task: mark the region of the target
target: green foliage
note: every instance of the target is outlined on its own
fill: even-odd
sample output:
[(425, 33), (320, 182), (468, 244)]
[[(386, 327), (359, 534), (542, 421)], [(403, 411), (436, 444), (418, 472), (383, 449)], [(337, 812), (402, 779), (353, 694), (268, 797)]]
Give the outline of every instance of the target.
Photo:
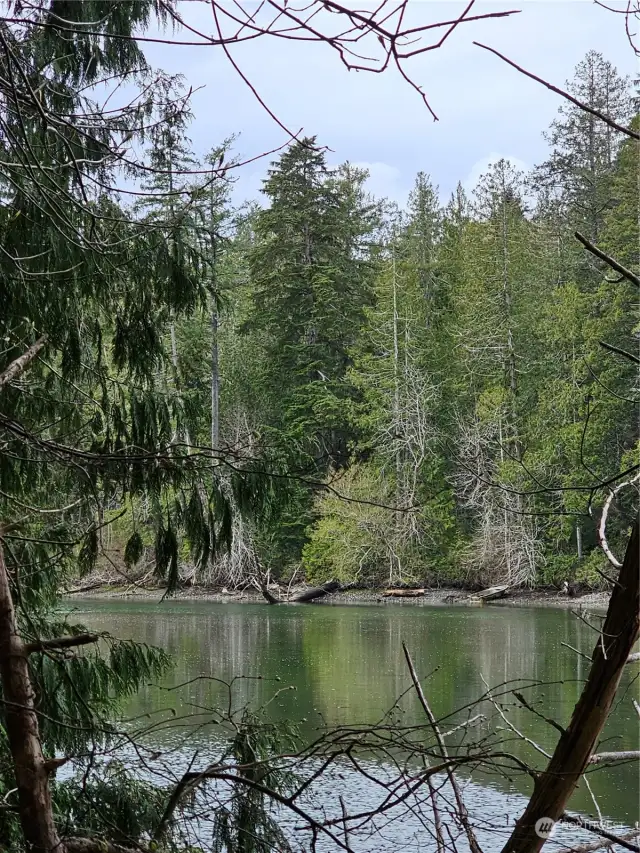
[[(31, 672), (42, 715), (40, 730), (44, 748), (53, 756), (58, 750), (71, 755), (96, 745), (107, 743), (111, 736), (122, 698), (136, 691), (140, 684), (152, 678), (157, 679), (168, 669), (169, 659), (164, 651), (103, 635), (100, 642), (101, 648), (81, 654), (61, 655), (37, 654), (31, 656)], [(53, 622), (47, 626), (53, 637), (80, 633), (84, 626)]]
[(96, 768), (95, 776), (87, 783), (80, 774), (70, 780), (56, 783), (53, 792), (54, 808), (61, 822), (71, 829), (74, 834), (98, 838), (105, 838), (124, 845), (130, 844), (132, 839), (142, 840), (155, 829), (160, 821), (170, 790), (135, 778), (120, 762), (114, 760), (103, 766)]
[[(270, 205), (254, 214), (253, 225), (255, 238), (248, 254), (250, 298), (243, 330), (260, 346), (259, 396), (266, 401), (259, 427), (271, 449), (270, 462), (278, 458), (283, 468), (311, 479), (322, 478), (330, 465), (347, 465), (355, 436), (348, 409), (356, 391), (348, 380), (351, 347), (355, 344), (367, 305), (372, 304), (374, 263), (371, 248), (379, 213), (363, 191), (366, 174), (348, 165), (330, 171), (313, 138), (294, 143), (272, 167), (263, 188)], [(288, 562), (302, 543), (302, 532), (310, 519), (311, 501), (309, 492), (293, 484), (280, 517), (272, 521), (286, 532), (283, 537), (273, 531), (257, 533), (260, 540), (270, 540), (273, 557), (279, 562)]]
[(127, 568), (130, 568), (140, 561), (144, 552), (144, 544), (140, 533), (136, 530), (126, 542), (124, 553), (124, 561)]

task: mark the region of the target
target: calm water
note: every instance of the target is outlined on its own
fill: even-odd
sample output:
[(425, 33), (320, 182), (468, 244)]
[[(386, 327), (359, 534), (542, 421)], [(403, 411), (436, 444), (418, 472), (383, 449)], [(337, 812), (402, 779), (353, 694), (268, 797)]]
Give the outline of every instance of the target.
[[(303, 734), (311, 738), (321, 719), (330, 724), (375, 722), (410, 685), (401, 643), (407, 642), (436, 717), (443, 717), (472, 702), (484, 692), (483, 678), (493, 687), (516, 678), (546, 683), (544, 687), (524, 691), (529, 701), (543, 700), (545, 714), (565, 724), (577, 700), (589, 664), (563, 643), (590, 655), (596, 634), (583, 622), (567, 611), (539, 608), (411, 606), (403, 605), (369, 606), (306, 605), (278, 607), (190, 602), (110, 602), (82, 600), (71, 603), (76, 619), (91, 628), (164, 648), (174, 658), (174, 668), (164, 686), (149, 685), (130, 701), (125, 711), (132, 716), (170, 707), (179, 714), (220, 705), (227, 695), (212, 677), (229, 681), (235, 676), (247, 676), (233, 684), (233, 707), (249, 702), (256, 706), (268, 701), (277, 689), (287, 686), (269, 706), (270, 718), (300, 721)], [(632, 826), (638, 819), (639, 783), (637, 766), (627, 765), (593, 772), (588, 776), (604, 817)], [(635, 670), (626, 674), (617, 702), (602, 739), (601, 749), (638, 749), (638, 721), (630, 698), (639, 696)], [(496, 811), (520, 808), (520, 794), (530, 794), (528, 781), (515, 778), (509, 799), (510, 784), (502, 779), (473, 776), (479, 790), (491, 792)], [(553, 749), (558, 732), (514, 701), (508, 715), (513, 724), (544, 749)], [(205, 750), (216, 740), (210, 729), (195, 728), (184, 749), (185, 759), (197, 748)], [(180, 743), (184, 733), (174, 728), (160, 728), (151, 738), (159, 750)], [(594, 803), (582, 784), (572, 800), (571, 809), (593, 815)], [(424, 723), (423, 715), (412, 694), (403, 703), (405, 722)], [(511, 741), (508, 751), (531, 760), (532, 755), (524, 744)], [(161, 689), (191, 681), (179, 690)], [(485, 713), (496, 715), (491, 707), (483, 707)]]

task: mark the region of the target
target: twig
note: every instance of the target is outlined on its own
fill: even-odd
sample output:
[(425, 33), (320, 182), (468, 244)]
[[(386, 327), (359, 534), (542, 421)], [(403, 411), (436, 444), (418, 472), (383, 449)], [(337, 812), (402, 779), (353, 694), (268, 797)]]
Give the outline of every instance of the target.
[(551, 755), (535, 742), (523, 734), (507, 717), (503, 710), (498, 703), (493, 697), (488, 684), (481, 673), (481, 678), (486, 688), (487, 697), (494, 706), (509, 729), (515, 733), (520, 739), (527, 743), (544, 756), (549, 759)]
[[(446, 760), (448, 756), (446, 745), (419, 681), (414, 665), (407, 647), (403, 640), (402, 646), (412, 680), (419, 700), (424, 710), (436, 738), (442, 758)], [(467, 836), (471, 853), (482, 853), (468, 818), (468, 813), (461, 794), (454, 772), (451, 767), (447, 767), (447, 775), (455, 796), (458, 810), (458, 816)]]
[(563, 735), (565, 731), (564, 727), (551, 718), (546, 717), (530, 705), (525, 698), (520, 692), (514, 690), (513, 694), (521, 703), (525, 708), (549, 724)]
[(636, 364), (640, 364), (640, 358), (627, 351), (617, 347), (604, 341), (600, 341), (600, 346), (609, 351), (620, 355)]
[(437, 795), (430, 777), (427, 781), (434, 818), (434, 824), (436, 836), (437, 853), (445, 853), (445, 844), (442, 832), (442, 823), (440, 813), (437, 802)]

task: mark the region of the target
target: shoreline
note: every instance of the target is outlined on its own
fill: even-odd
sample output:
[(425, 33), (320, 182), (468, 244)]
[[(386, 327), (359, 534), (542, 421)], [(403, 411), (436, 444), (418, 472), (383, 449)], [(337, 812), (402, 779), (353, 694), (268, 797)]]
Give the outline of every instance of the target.
[[(554, 590), (514, 590), (500, 599), (484, 602), (474, 598), (474, 593), (460, 589), (444, 588), (425, 589), (424, 595), (412, 597), (383, 596), (383, 590), (349, 590), (332, 594), (313, 602), (314, 605), (330, 606), (334, 605), (371, 605), (384, 606), (388, 605), (419, 606), (432, 605), (453, 606), (552, 607), (564, 609), (606, 609), (609, 601), (609, 592), (592, 592), (572, 597)], [(66, 600), (80, 599), (109, 600), (145, 600), (158, 604), (165, 594), (165, 590), (159, 587), (113, 586), (104, 585), (93, 589), (82, 589), (63, 593)], [(165, 598), (166, 602), (179, 601), (198, 601), (231, 604), (266, 604), (264, 597), (255, 590), (229, 591), (198, 587), (178, 590)], [(303, 588), (296, 588), (291, 594), (299, 592)], [(283, 604), (294, 604), (283, 600)]]

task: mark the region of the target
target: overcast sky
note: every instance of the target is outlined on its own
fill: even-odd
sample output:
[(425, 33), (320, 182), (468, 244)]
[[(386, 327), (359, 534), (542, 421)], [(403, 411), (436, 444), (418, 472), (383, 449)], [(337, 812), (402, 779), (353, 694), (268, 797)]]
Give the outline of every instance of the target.
[[(294, 44), (265, 37), (234, 48), (233, 57), (280, 120), (293, 130), (302, 129), (330, 148), (329, 163), (350, 161), (370, 169), (369, 190), (404, 204), (417, 172), (424, 169), (439, 186), (442, 199), (447, 199), (459, 180), (470, 188), (490, 161), (504, 155), (525, 170), (545, 158), (546, 145), (541, 133), (555, 116), (560, 98), (472, 44), (475, 39), (491, 45), (531, 71), (562, 86), (589, 48), (598, 50), (624, 74), (638, 75), (636, 60), (626, 39), (623, 16), (609, 12), (586, 0), (527, 0), (511, 3), (479, 2), (474, 13), (512, 9), (522, 10), (512, 17), (473, 22), (460, 26), (443, 47), (412, 60), (408, 69), (427, 95), (440, 120), (435, 123), (417, 94), (394, 71), (379, 75), (349, 72), (342, 66), (336, 53), (324, 45)], [(204, 87), (193, 95), (194, 121), (189, 131), (196, 151), (200, 155), (229, 135), (240, 134), (235, 150), (243, 159), (282, 144), (286, 136), (260, 106), (218, 47), (170, 47), (146, 44), (144, 50), (152, 64), (171, 73), (183, 73), (189, 86)], [(456, 1), (410, 0), (411, 26), (454, 18), (466, 5)], [(234, 198), (256, 198), (268, 163), (264, 160), (241, 168)], [(204, 32), (215, 32), (208, 4), (181, 2), (180, 14)]]

